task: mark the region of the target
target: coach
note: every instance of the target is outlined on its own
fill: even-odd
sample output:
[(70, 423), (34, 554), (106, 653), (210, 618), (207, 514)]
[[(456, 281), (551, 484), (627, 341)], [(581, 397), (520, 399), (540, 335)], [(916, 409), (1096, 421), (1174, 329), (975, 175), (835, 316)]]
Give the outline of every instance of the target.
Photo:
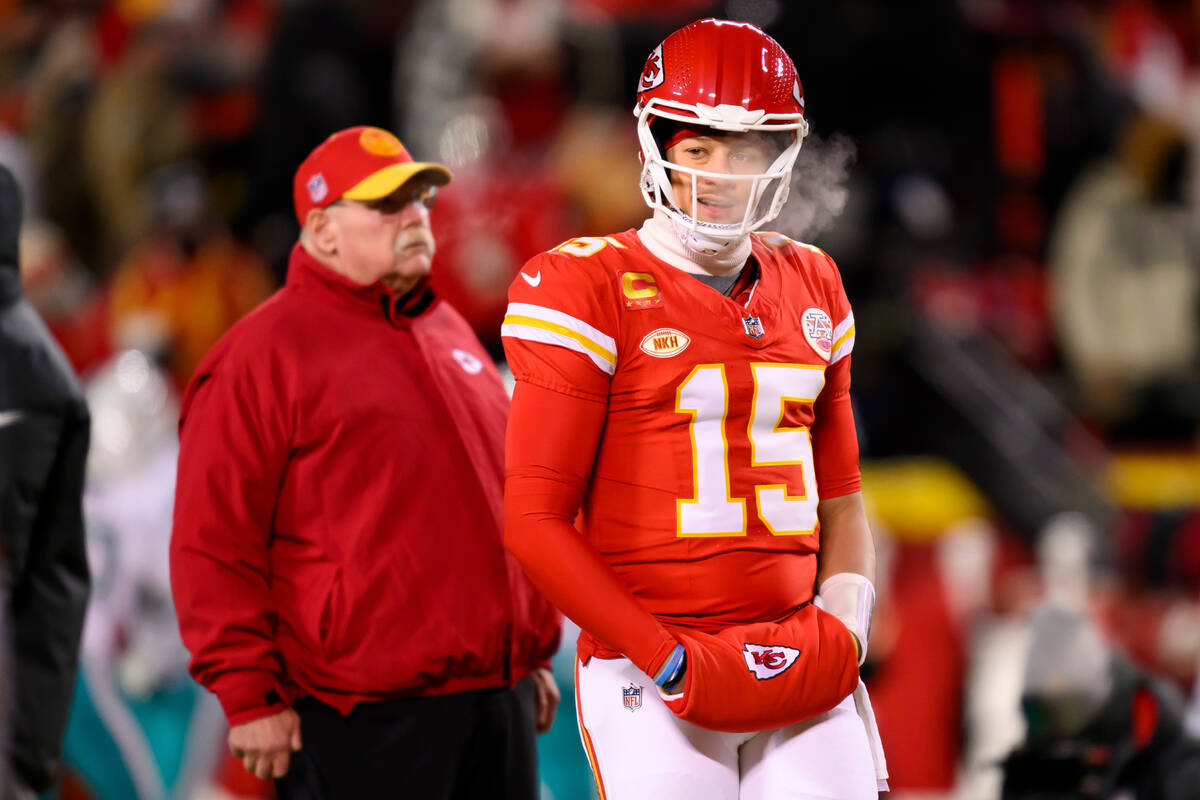
[(234, 327), (205, 357), (185, 393), (180, 421), (181, 443), (171, 556), (172, 588), (193, 677), (219, 697), (230, 724), (229, 746), (252, 773), (275, 778), (279, 798), (412, 796), (424, 798), (537, 797), (535, 730), (548, 730), (559, 699), (548, 665), (559, 638), (559, 616), (533, 588), (501, 544), (503, 442), (508, 400), (495, 368), (462, 317), (426, 286), (434, 248), (428, 217), (438, 187), (451, 179), (442, 164), (414, 162), (397, 138), (379, 128), (357, 127), (336, 132), (310, 154), (294, 176), (294, 203), (302, 231), (290, 259), (286, 286)]

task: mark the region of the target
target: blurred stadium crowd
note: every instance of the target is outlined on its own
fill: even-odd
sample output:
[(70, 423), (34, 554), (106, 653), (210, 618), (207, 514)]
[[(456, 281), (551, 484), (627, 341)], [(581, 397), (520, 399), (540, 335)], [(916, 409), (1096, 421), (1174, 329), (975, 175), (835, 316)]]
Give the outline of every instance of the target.
[[(359, 123), (393, 129), (418, 158), (438, 159), (456, 171), (435, 212), (434, 286), (460, 309), (496, 356), (507, 286), (525, 259), (570, 237), (630, 228), (648, 213), (638, 193), (632, 88), (647, 52), (680, 23), (710, 15), (759, 23), (791, 52), (804, 85), (814, 134), (801, 150), (793, 196), (777, 229), (825, 248), (839, 264), (860, 324), (853, 376), (865, 481), (884, 572), (867, 671), (897, 797), (998, 798), (1004, 756), (1055, 721), (1068, 738), (1084, 729), (1053, 710), (1055, 697), (1087, 698), (1082, 719), (1129, 700), (1104, 665), (1112, 655), (1136, 675), (1156, 675), (1157, 715), (1118, 719), (1100, 736), (1141, 752), (1188, 723), (1199, 737), (1200, 583), (1200, 168), (1200, 4), (1194, 0), (930, 0), (921, 3), (656, 0), (0, 0), (0, 160), (17, 174), (27, 201), (20, 264), (26, 291), (87, 383), (94, 424), (86, 506), (94, 592), (85, 635), (83, 671), (67, 738), (65, 797), (270, 796), (234, 765), (220, 766), (221, 714), (188, 680), (166, 584), (178, 391), (215, 339), (278, 286), (297, 228), (291, 208), (291, 175), (303, 156), (333, 130)], [(545, 797), (588, 798), (592, 791), (569, 704), (541, 746)], [(571, 640), (556, 666), (570, 693)]]

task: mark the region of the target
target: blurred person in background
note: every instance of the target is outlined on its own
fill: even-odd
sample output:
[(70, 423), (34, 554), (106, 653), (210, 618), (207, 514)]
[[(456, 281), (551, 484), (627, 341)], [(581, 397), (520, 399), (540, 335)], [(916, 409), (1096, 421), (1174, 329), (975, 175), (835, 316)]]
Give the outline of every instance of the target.
[(147, 191), (152, 195), (154, 211), (150, 229), (112, 276), (109, 293), (110, 336), (119, 346), (140, 348), (163, 359), (176, 388), (181, 391), (208, 350), (231, 325), (269, 296), (273, 285), (265, 264), (254, 252), (237, 242), (210, 210), (208, 183), (204, 172), (196, 163), (182, 162), (155, 171), (147, 181)]
[(548, 667), (560, 634), (559, 616), (533, 588), (501, 544), (503, 437), (508, 401), (498, 374), (463, 319), (427, 287), (434, 246), (428, 209), (451, 173), (439, 163), (414, 162), (399, 140), (383, 129), (361, 126), (337, 131), (314, 150), (295, 172), (293, 197), (302, 232), (292, 252), (286, 287), (240, 322), (207, 354), (182, 399), (181, 442), (171, 555), (172, 589), (192, 675), (219, 698), (230, 724), (229, 747), (260, 778), (274, 777), (279, 798), (389, 797), (399, 787), (419, 798), (537, 797), (535, 733), (550, 729), (559, 695)]
[(76, 787), (88, 797), (148, 800), (191, 797), (200, 787), (211, 785), (226, 730), (219, 703), (188, 678), (187, 660), (170, 597), (168, 558), (176, 470), (178, 401), (167, 373), (144, 352), (124, 349), (94, 372), (85, 385), (93, 422), (84, 505), (93, 588), (83, 633), (80, 676), (64, 742), (64, 764)]
[(97, 281), (94, 276), (75, 255), (63, 231), (57, 226), (45, 220), (31, 219), (23, 225), (20, 242), (22, 287), (25, 297), (40, 315), (79, 375), (84, 376), (107, 360), (112, 353), (109, 325), (108, 286)]
[[(554, 170), (554, 157), (569, 103), (567, 43), (563, 39), (566, 4), (541, 0), (453, 0), (447, 3), (425, 4), (397, 46), (403, 78), (397, 87), (412, 139), (427, 143), (455, 172), (455, 181), (438, 199), (440, 212), (433, 222), (439, 248), (439, 267), (433, 277), (434, 290), (454, 304), (496, 358), (502, 355), (499, 331), (507, 302), (507, 288), (526, 259), (565, 240), (575, 231), (574, 208)], [(443, 66), (434, 73), (419, 66), (433, 60)]]
[(1114, 152), (1082, 173), (1070, 190), (1056, 224), (1051, 249), (1051, 264), (1058, 330), (1065, 358), (1083, 412), (1105, 426), (1110, 440), (1178, 441), (1194, 434), (1200, 419), (1196, 398), (1200, 395), (1200, 282), (1195, 265), (1195, 226), (1189, 222), (1185, 165), (1191, 156), (1183, 131), (1169, 121), (1142, 114), (1132, 119)]
[(63, 14), (63, 9), (35, 8), (33, 4), (21, 3), (24, 22), (0, 26), (7, 31), (32, 30), (38, 32), (23, 51), (16, 47), (0, 47), (14, 62), (3, 83), (9, 91), (5, 105), (17, 118), (18, 129), (27, 141), (42, 203), (41, 212), (59, 227), (84, 263), (94, 268), (104, 262), (110, 250), (88, 174), (88, 160), (80, 156), (86, 148), (85, 133), (91, 102), (105, 71), (96, 30), (82, 14)]
[(81, 137), (78, 141), (88, 187), (99, 215), (97, 233), (105, 246), (100, 258), (105, 267), (112, 266), (149, 232), (158, 203), (149, 176), (157, 169), (186, 158), (197, 146), (189, 98), (176, 79), (177, 66), (188, 31), (183, 22), (163, 13), (141, 20), (130, 30), (119, 61), (111, 66), (89, 100)]
[(855, 321), (834, 262), (821, 250), (774, 233), (752, 233), (778, 215), (787, 196), (793, 164), (807, 130), (802, 89), (791, 59), (779, 44), (754, 25), (705, 18), (671, 34), (651, 53), (639, 78), (636, 111), (644, 169), (640, 186), (653, 214), (640, 228), (609, 236), (576, 238), (528, 262), (512, 285), (502, 334), (516, 384), (508, 436), (505, 541), (540, 588), (581, 628), (575, 677), (580, 729), (601, 795), (611, 798), (867, 798), (888, 787), (886, 765), (858, 668), (865, 656), (874, 599), (875, 551), (861, 498), (857, 440), (848, 390)]
[(20, 191), (11, 173), (0, 165), (0, 541), (3, 545), (5, 606), (12, 627), (13, 701), (8, 723), (11, 740), (8, 744), (9, 783), (18, 798), (49, 790), (55, 780), (74, 682), (89, 584), (81, 503), (89, 438), (89, 415), (82, 389), (65, 356), (31, 306), (22, 297), (18, 265), (18, 240), (22, 216)]
[(1032, 636), (1025, 665), (1021, 705), (1027, 728), (1022, 744), (1005, 759), (1002, 797), (1007, 800), (1096, 799), (1127, 797), (1136, 800), (1195, 800), (1200, 797), (1200, 742), (1185, 730), (1183, 697), (1173, 685), (1147, 671), (1113, 649), (1100, 631), (1081, 613), (1056, 604), (1047, 604), (1036, 610), (1031, 619)]

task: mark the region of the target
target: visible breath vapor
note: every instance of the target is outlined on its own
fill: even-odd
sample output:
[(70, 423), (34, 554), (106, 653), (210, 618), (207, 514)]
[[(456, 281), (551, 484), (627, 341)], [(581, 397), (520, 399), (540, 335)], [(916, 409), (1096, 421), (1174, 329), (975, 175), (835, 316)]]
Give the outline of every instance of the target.
[(836, 134), (826, 140), (811, 133), (804, 141), (793, 170), (789, 198), (774, 226), (776, 230), (796, 240), (811, 241), (830, 227), (846, 207), (849, 195), (848, 183), (850, 167), (856, 159), (857, 151), (854, 142), (844, 135)]

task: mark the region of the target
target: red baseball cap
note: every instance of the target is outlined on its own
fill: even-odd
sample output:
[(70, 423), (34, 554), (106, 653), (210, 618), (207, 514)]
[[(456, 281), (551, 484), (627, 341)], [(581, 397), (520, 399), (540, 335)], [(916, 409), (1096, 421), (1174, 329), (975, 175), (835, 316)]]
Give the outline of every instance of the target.
[(293, 189), (295, 211), (302, 227), (310, 210), (325, 207), (340, 199), (371, 200), (387, 196), (418, 174), (435, 185), (446, 185), (452, 178), (451, 172), (443, 165), (432, 162), (415, 162), (397, 137), (385, 130), (369, 126), (356, 126), (335, 132), (309, 154), (295, 173)]

